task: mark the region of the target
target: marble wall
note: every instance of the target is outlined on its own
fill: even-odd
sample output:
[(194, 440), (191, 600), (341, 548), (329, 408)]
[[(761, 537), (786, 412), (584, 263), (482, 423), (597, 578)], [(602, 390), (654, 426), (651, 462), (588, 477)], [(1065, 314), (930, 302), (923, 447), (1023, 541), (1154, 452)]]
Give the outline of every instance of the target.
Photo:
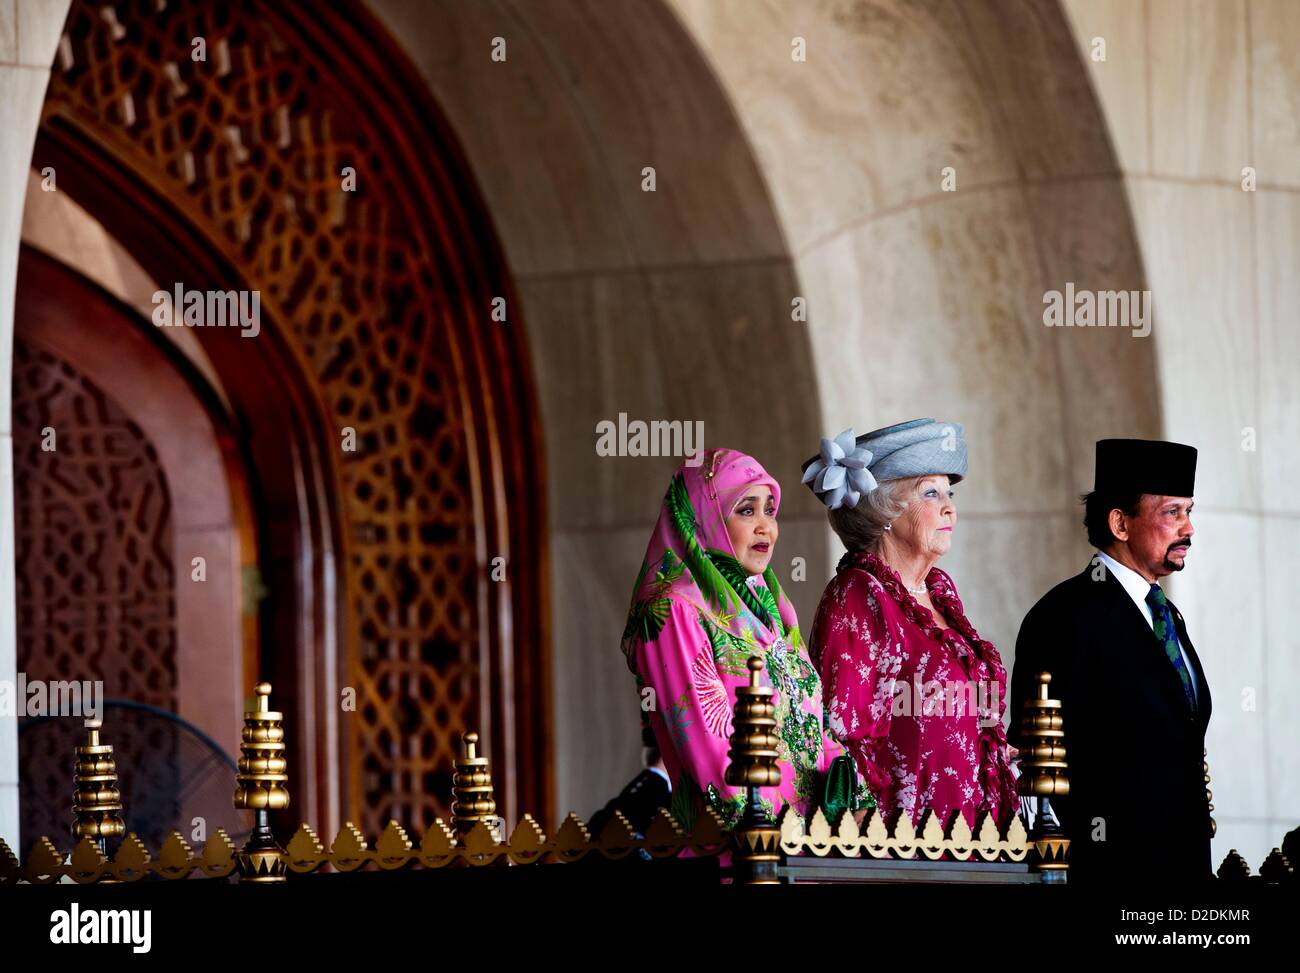
[[(22, 208), (30, 161), (49, 73), (70, 0), (0, 0), (0, 200), (5, 201), (0, 207), (0, 680), (15, 680), (16, 670), (13, 503), (11, 403), (11, 376), (14, 300), (22, 222)], [(18, 848), (18, 773), (16, 717), (0, 718), (0, 834)]]
[(1195, 546), (1186, 569), (1171, 585), (1207, 670), (1215, 704), (1207, 744), (1218, 827), (1215, 862), (1235, 847), (1254, 868), (1300, 819), (1300, 635), (1286, 613), (1300, 575), (1300, 503), (1292, 488), (1300, 471), (1300, 402), (1295, 377), (1300, 351), (1300, 6), (1289, 0), (1067, 0), (1064, 4), (1079, 51), (1093, 50), (1095, 37), (1106, 41), (1106, 60), (1085, 60), (1112, 135), (1156, 308), (1153, 332), (1164, 435), (1199, 447)]

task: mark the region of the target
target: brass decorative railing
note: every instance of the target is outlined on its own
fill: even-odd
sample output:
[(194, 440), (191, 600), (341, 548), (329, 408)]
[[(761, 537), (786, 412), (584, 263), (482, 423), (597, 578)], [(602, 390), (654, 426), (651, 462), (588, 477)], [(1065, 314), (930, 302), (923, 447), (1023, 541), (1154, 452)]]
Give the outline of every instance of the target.
[[(370, 866), (385, 871), (411, 866), (438, 868), (459, 864), (483, 867), (505, 859), (519, 866), (547, 860), (573, 863), (589, 855), (618, 860), (643, 850), (655, 858), (675, 857), (688, 847), (695, 855), (714, 856), (726, 849), (729, 836), (711, 810), (703, 815), (691, 835), (684, 834), (665, 810), (639, 839), (620, 813), (593, 839), (583, 821), (571, 813), (553, 837), (548, 837), (532, 817), (526, 814), (506, 841), (497, 841), (488, 825), (478, 822), (461, 838), (439, 820), (416, 846), (401, 825), (391, 821), (372, 848), (357, 827), (346, 822), (327, 850), (309, 825), (302, 824), (281, 854), (285, 872), (307, 875), (327, 865), (345, 873)], [(216, 878), (238, 873), (245, 882), (250, 879), (240, 871), (239, 853), (223, 829), (217, 829), (197, 855), (179, 833), (173, 832), (155, 858), (135, 835), (128, 835), (111, 861), (87, 838), (78, 843), (67, 860), (47, 838), (41, 838), (21, 866), (4, 841), (0, 841), (0, 884), (22, 881), (43, 885), (67, 878), (82, 884), (108, 880), (133, 881), (153, 875), (165, 879), (184, 879), (195, 873)]]
[[(463, 756), (457, 760), (450, 823), (436, 820), (417, 844), (400, 824), (392, 820), (372, 845), (354, 824), (345, 822), (327, 849), (311, 826), (302, 823), (283, 849), (269, 828), (269, 811), (289, 807), (282, 713), (270, 710), (270, 684), (256, 686), (256, 707), (245, 715), (234, 805), (255, 812), (255, 826), (242, 850), (219, 827), (198, 852), (175, 830), (154, 855), (133, 832), (126, 835), (110, 860), (106, 840), (125, 831), (111, 744), (100, 742), (100, 721), (87, 721), (88, 742), (76, 749), (73, 837), (78, 839), (70, 854), (63, 854), (48, 837), (40, 837), (23, 863), (0, 838), (0, 884), (72, 882), (84, 884), (236, 875), (241, 882), (277, 883), (329, 867), (340, 872), (505, 864), (574, 863), (584, 859), (673, 858), (687, 851), (695, 857), (731, 856), (733, 881), (746, 884), (779, 883), (784, 863), (831, 858), (923, 863), (976, 871), (981, 864), (1038, 873), (1038, 880), (1060, 879), (1068, 865), (1068, 843), (1045, 810), (1052, 795), (1069, 793), (1060, 703), (1048, 697), (1049, 674), (1039, 674), (1037, 699), (1028, 701), (1019, 726), (1023, 752), (1019, 792), (1039, 803), (1034, 827), (1028, 831), (1018, 814), (1002, 829), (986, 814), (971, 828), (958, 811), (945, 823), (931, 810), (924, 811), (916, 827), (905, 813), (891, 826), (876, 808), (859, 818), (846, 809), (834, 823), (819, 808), (807, 821), (788, 806), (774, 822), (763, 813), (759, 790), (780, 782), (771, 687), (761, 685), (762, 660), (750, 659), (750, 683), (737, 689), (727, 783), (746, 790), (746, 810), (730, 832), (710, 808), (702, 810), (689, 834), (662, 808), (642, 835), (616, 810), (597, 836), (572, 812), (550, 836), (531, 814), (525, 814), (507, 837), (497, 816), (488, 759), (477, 752), (478, 734), (465, 733)], [(1259, 871), (1266, 882), (1293, 880), (1295, 871), (1279, 849), (1274, 849)], [(1225, 882), (1249, 879), (1249, 866), (1232, 849), (1217, 872)]]

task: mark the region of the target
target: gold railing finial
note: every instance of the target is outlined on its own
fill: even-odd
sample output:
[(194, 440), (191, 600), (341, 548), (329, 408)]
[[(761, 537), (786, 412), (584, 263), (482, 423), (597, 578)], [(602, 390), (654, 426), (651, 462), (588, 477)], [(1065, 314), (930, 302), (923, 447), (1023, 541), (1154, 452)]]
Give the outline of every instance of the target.
[(749, 686), (737, 686), (729, 762), (725, 775), (727, 785), (746, 788), (745, 810), (732, 835), (733, 859), (738, 869), (738, 881), (748, 884), (779, 884), (777, 869), (781, 861), (780, 830), (762, 804), (758, 789), (778, 786), (781, 780), (773, 688), (759, 683), (764, 664), (760, 657), (751, 655), (747, 664), (750, 674)]
[(102, 727), (102, 719), (87, 719), (84, 724), (88, 734), (86, 743), (75, 748), (76, 760), (74, 774), (73, 819), (71, 831), (74, 839), (89, 838), (96, 843), (102, 853), (107, 854), (107, 838), (120, 838), (126, 832), (122, 814), (123, 806), (117, 784), (116, 766), (112, 746), (101, 742), (99, 732)]
[(1068, 867), (1069, 841), (1056, 821), (1050, 802), (1052, 797), (1069, 795), (1068, 769), (1061, 701), (1050, 697), (1051, 673), (1039, 671), (1036, 675), (1036, 697), (1023, 703), (1016, 741), (1020, 751), (1021, 775), (1017, 782), (1017, 792), (1036, 802), (1035, 820), (1028, 836), (1035, 853), (1030, 860), (1034, 869), (1040, 871), (1065, 871)]
[(255, 811), (255, 826), (244, 847), (237, 857), (237, 865), (241, 880), (257, 883), (277, 883), (285, 881), (286, 867), (285, 851), (277, 844), (269, 825), (269, 811), (286, 809), (291, 801), (287, 785), (287, 764), (282, 713), (270, 710), (271, 683), (261, 682), (255, 688), (255, 708), (245, 713), (234, 803), (235, 808)]
[(760, 684), (760, 675), (764, 668), (764, 661), (757, 656), (751, 656), (747, 663), (750, 673), (750, 685), (737, 687), (729, 762), (724, 781), (731, 786), (756, 788), (779, 786), (781, 778), (778, 760), (779, 754), (773, 688)]
[(1264, 881), (1271, 884), (1294, 880), (1295, 876), (1295, 870), (1287, 857), (1280, 848), (1274, 847), (1266, 858), (1260, 869), (1260, 874)]
[(1251, 870), (1248, 864), (1240, 855), (1235, 848), (1231, 848), (1215, 873), (1220, 880), (1228, 882), (1243, 881), (1250, 878)]
[(488, 758), (477, 754), (478, 732), (471, 731), (463, 734), (462, 738), (465, 748), (465, 755), (455, 761), (455, 774), (453, 778), (451, 820), (454, 831), (460, 840), (470, 833), (476, 825), (481, 821), (498, 844), (504, 838), (496, 810)]

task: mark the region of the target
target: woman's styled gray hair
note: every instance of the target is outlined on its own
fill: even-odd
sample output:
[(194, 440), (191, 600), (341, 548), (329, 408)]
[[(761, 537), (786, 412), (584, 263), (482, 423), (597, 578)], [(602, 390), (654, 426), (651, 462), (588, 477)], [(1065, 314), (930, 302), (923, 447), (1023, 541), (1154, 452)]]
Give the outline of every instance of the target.
[(881, 481), (877, 488), (863, 494), (855, 507), (842, 506), (828, 512), (830, 525), (849, 552), (865, 551), (877, 554), (887, 526), (907, 507), (907, 499), (921, 477), (906, 477)]

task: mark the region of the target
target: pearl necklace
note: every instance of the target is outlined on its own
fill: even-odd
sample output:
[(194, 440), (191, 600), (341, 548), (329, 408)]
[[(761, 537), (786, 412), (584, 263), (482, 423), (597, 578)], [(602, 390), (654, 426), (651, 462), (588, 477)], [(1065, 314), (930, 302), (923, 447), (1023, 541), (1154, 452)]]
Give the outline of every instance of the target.
[(905, 582), (905, 586), (910, 593), (914, 595), (924, 595), (928, 593), (927, 585), (923, 583), (917, 587), (908, 586)]

